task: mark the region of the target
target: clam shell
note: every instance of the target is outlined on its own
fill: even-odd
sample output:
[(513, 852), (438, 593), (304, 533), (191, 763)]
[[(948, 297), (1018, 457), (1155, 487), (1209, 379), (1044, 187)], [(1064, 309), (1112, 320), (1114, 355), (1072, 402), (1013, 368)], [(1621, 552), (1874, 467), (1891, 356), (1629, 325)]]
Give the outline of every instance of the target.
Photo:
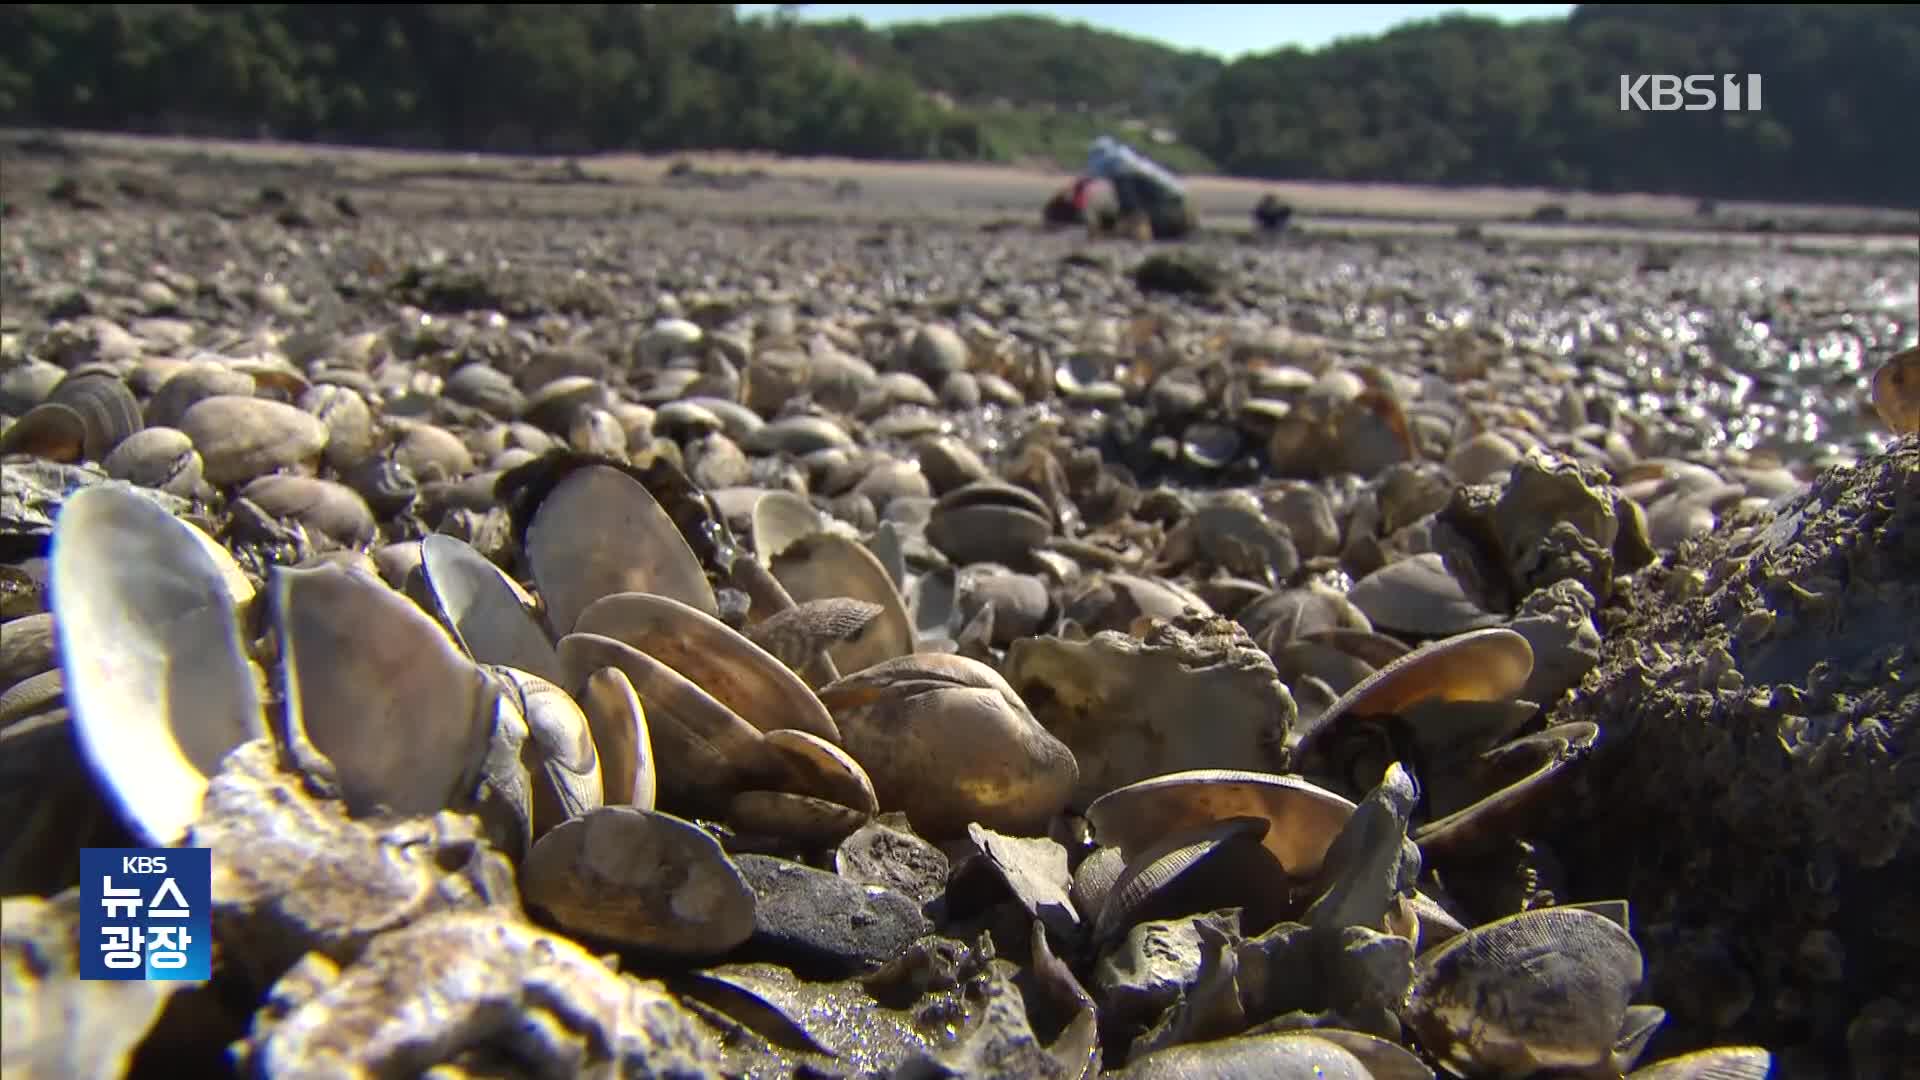
[(877, 556), (863, 545), (838, 535), (812, 535), (789, 545), (771, 561), (771, 572), (796, 603), (847, 597), (879, 605), (882, 609), (875, 624), (853, 638), (829, 644), (827, 651), (839, 672), (857, 672), (914, 651), (914, 629), (901, 594)]
[[(857, 638), (874, 626), (885, 609), (881, 605), (848, 598), (832, 598), (789, 607), (747, 628), (747, 637), (816, 687), (837, 679), (840, 674), (825, 649), (834, 644)], [(759, 565), (742, 561), (735, 566)]]
[(64, 672), (55, 668), (15, 682), (0, 693), (0, 730), (39, 713), (65, 707), (66, 701)]
[(953, 490), (938, 501), (926, 527), (927, 541), (961, 567), (977, 562), (995, 562), (1018, 567), (1053, 531), (1053, 519), (1044, 501), (1024, 488), (994, 481), (978, 481)]
[(1355, 810), (1355, 804), (1298, 777), (1212, 769), (1173, 773), (1123, 786), (1092, 802), (1086, 814), (1101, 845), (1118, 845), (1129, 864), (1167, 835), (1236, 817), (1259, 817), (1271, 823), (1262, 843), (1293, 877), (1308, 877), (1318, 872), (1328, 849)]
[(354, 547), (370, 544), (378, 533), (372, 512), (363, 498), (349, 486), (313, 477), (281, 474), (260, 477), (246, 484), (239, 494), (276, 519), (299, 523), (311, 532)]
[(46, 400), (27, 412), (0, 437), (0, 453), (24, 452), (60, 462), (103, 461), (114, 448), (144, 427), (140, 406), (123, 380), (111, 374), (85, 371), (69, 374), (56, 385)]
[(595, 634), (623, 642), (661, 661), (694, 683), (747, 722), (764, 731), (793, 727), (838, 744), (841, 735), (831, 715), (811, 689), (787, 666), (714, 617), (669, 597), (638, 593), (621, 593), (601, 598), (580, 613), (574, 633)]
[(1109, 845), (1096, 848), (1084, 858), (1074, 872), (1069, 897), (1077, 910), (1096, 917), (1103, 907), (1114, 885), (1127, 867), (1120, 847)]
[(356, 390), (346, 386), (322, 384), (314, 387), (301, 397), (300, 406), (320, 420), (328, 434), (323, 453), (326, 463), (338, 471), (350, 470), (371, 458), (376, 448), (374, 417), (366, 401)]
[(420, 542), (420, 564), (432, 609), (467, 655), (477, 663), (515, 668), (554, 683), (563, 683), (562, 671), (554, 648), (522, 602), (518, 588), (502, 570), (463, 541), (441, 534), (430, 534)]
[(794, 543), (819, 531), (825, 526), (825, 519), (804, 496), (784, 491), (773, 491), (759, 497), (754, 504), (752, 514), (752, 536), (757, 558), (764, 565), (771, 565), (773, 559)]
[(1568, 766), (1584, 757), (1598, 738), (1599, 728), (1589, 721), (1559, 725), (1538, 734), (1503, 745), (1482, 755), (1481, 762), (1491, 765), (1498, 776), (1514, 778), (1506, 784), (1495, 783), (1494, 791), (1475, 803), (1416, 829), (1412, 837), (1425, 851), (1443, 852), (1467, 849), (1496, 837), (1511, 835), (1516, 818), (1524, 816)]
[(641, 483), (618, 470), (602, 465), (592, 465), (573, 470), (547, 495), (533, 515), (526, 538), (526, 554), (555, 637), (572, 633), (580, 614), (598, 599), (618, 593), (651, 593), (675, 599), (708, 615), (718, 615), (718, 606), (698, 559), (667, 513)]
[(529, 732), (521, 755), (531, 780), (530, 821), (535, 840), (562, 822), (583, 815), (603, 805), (604, 793), (599, 760), (588, 720), (579, 705), (563, 689), (547, 680), (512, 668), (496, 667), (491, 669), (505, 692), (520, 708)]
[(1494, 626), (1501, 618), (1484, 610), (1469, 596), (1438, 553), (1427, 552), (1396, 561), (1362, 578), (1348, 594), (1348, 599), (1365, 614), (1375, 628), (1422, 636), (1444, 636)]
[(645, 712), (630, 679), (617, 667), (607, 667), (592, 671), (578, 700), (587, 719), (601, 765), (605, 805), (630, 805), (643, 809), (653, 809), (657, 792), (657, 776)]
[(208, 781), (230, 749), (265, 734), (260, 698), (241, 642), (230, 585), (193, 530), (144, 498), (116, 486), (85, 488), (68, 499), (55, 525), (50, 554), (53, 611), (73, 726), (88, 762), (127, 821), (148, 844), (175, 844), (198, 817)]
[(1769, 1051), (1759, 1047), (1723, 1047), (1699, 1051), (1663, 1060), (1638, 1069), (1628, 1075), (1627, 1080), (1764, 1080), (1773, 1075), (1773, 1058)]
[(740, 792), (728, 803), (727, 820), (739, 832), (750, 836), (773, 837), (797, 849), (814, 850), (833, 846), (850, 836), (870, 819), (870, 815), (833, 801), (787, 792), (755, 790)]
[(1278, 1034), (1247, 1035), (1161, 1049), (1130, 1062), (1126, 1067), (1109, 1074), (1115, 1080), (1194, 1080), (1198, 1078), (1265, 1078), (1269, 1080), (1375, 1080), (1365, 1065), (1349, 1051), (1312, 1033), (1289, 1032)]
[(1411, 1051), (1397, 1044), (1375, 1036), (1355, 1031), (1318, 1028), (1312, 1032), (1314, 1037), (1341, 1047), (1361, 1060), (1372, 1080), (1434, 1080), (1436, 1074)]
[(519, 878), (525, 903), (545, 910), (565, 931), (596, 940), (682, 956), (715, 956), (733, 949), (753, 934), (756, 903), (751, 888), (711, 835), (689, 822), (658, 812), (623, 806), (606, 806), (557, 826), (535, 843)]
[(783, 763), (786, 779), (783, 787), (793, 792), (827, 800), (871, 816), (879, 812), (879, 805), (870, 778), (858, 762), (838, 746), (806, 731), (782, 729), (766, 733), (765, 743)]
[(1871, 382), (1871, 400), (1883, 423), (1897, 436), (1920, 433), (1920, 346), (1913, 346), (1890, 358), (1874, 375)]
[(1606, 1062), (1627, 1018), (1628, 1004), (1644, 977), (1641, 954), (1629, 934), (1609, 919), (1587, 911), (1547, 908), (1524, 912), (1469, 931), (1419, 956), (1405, 1018), (1424, 1046), (1440, 1060), (1471, 1075), (1492, 1072), (1523, 1075), (1539, 1069), (1591, 1067)]
[(203, 463), (190, 438), (175, 428), (147, 427), (130, 435), (116, 446), (102, 461), (103, 468), (113, 478), (183, 496), (191, 495), (203, 480)]
[(1534, 665), (1531, 645), (1522, 634), (1503, 628), (1491, 628), (1462, 634), (1426, 645), (1404, 656), (1355, 685), (1313, 723), (1296, 731), (1294, 753), (1304, 753), (1313, 742), (1349, 714), (1358, 717), (1402, 714), (1413, 705), (1425, 701), (1500, 701), (1512, 698), (1524, 687)]
[(21, 681), (57, 667), (59, 661), (58, 644), (51, 613), (42, 612), (0, 622), (0, 691), (12, 686)]
[(659, 785), (658, 800), (667, 807), (718, 811), (732, 794), (758, 779), (762, 782), (779, 774), (779, 762), (765, 746), (763, 734), (668, 665), (618, 640), (589, 633), (575, 633), (560, 640), (557, 651), (569, 687), (583, 686), (591, 673), (605, 667), (616, 667), (628, 678), (646, 712)]
[(154, 391), (146, 412), (147, 419), (152, 425), (177, 427), (188, 410), (199, 401), (216, 396), (229, 396), (241, 399), (252, 398), (257, 387), (252, 376), (229, 367), (223, 360), (193, 360), (167, 376)]
[(497, 689), (429, 616), (376, 578), (332, 565), (305, 570), (274, 568), (270, 588), (281, 645), (285, 679), (287, 746), (301, 768), (337, 783), (351, 813), (434, 814), (472, 794), (489, 747)]
[(918, 833), (939, 841), (963, 832), (972, 822), (1009, 834), (1038, 834), (1065, 803), (1079, 776), (1071, 751), (1042, 727), (1006, 681), (989, 666), (955, 655), (916, 653), (849, 675), (821, 690), (819, 697), (840, 724), (845, 746), (871, 777), (882, 806), (905, 810)]
[(1250, 927), (1263, 930), (1277, 920), (1289, 899), (1288, 875), (1261, 843), (1271, 824), (1265, 817), (1234, 817), (1167, 834), (1157, 843), (1130, 861), (1109, 889), (1093, 926), (1096, 941), (1110, 941), (1140, 922), (1174, 918), (1241, 904), (1254, 907), (1243, 916)]
[(319, 419), (291, 405), (260, 398), (219, 395), (198, 400), (181, 417), (177, 427), (187, 434), (202, 457), (206, 481), (220, 487), (242, 483), (286, 467), (307, 463), (318, 457), (329, 439), (326, 427)]

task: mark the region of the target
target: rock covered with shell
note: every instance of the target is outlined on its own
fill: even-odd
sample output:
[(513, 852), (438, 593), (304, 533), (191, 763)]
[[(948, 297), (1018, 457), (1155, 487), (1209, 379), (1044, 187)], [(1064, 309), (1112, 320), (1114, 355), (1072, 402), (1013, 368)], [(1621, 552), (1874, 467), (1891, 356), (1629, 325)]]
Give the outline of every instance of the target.
[[(1611, 630), (1598, 668), (1556, 716), (1599, 723), (1605, 746), (1564, 835), (1574, 878), (1606, 877), (1635, 902), (1652, 960), (1651, 981), (1675, 998), (1674, 1021), (1706, 1040), (1799, 1030), (1803, 1069), (1844, 1045), (1859, 1076), (1888, 1074), (1917, 1044), (1903, 1005), (1916, 993), (1909, 882), (1920, 872), (1920, 834), (1913, 827), (1920, 777), (1911, 745), (1920, 730), (1920, 692), (1907, 676), (1920, 667), (1920, 647), (1906, 614), (1920, 609), (1920, 449), (1909, 438), (1885, 456), (1826, 473), (1776, 515), (1755, 516), (1683, 548), (1674, 559), (1635, 578), (1631, 607)], [(1634, 868), (1616, 862), (1630, 836)]]

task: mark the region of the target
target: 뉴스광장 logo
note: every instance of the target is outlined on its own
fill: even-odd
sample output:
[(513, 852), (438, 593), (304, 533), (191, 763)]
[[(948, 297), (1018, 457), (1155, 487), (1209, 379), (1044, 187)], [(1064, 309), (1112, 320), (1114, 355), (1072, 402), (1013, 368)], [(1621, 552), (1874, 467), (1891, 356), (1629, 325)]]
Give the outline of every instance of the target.
[(83, 980), (205, 980), (211, 976), (211, 867), (210, 848), (82, 848), (81, 853), (81, 901), (78, 972)]
[(1758, 74), (1738, 75), (1623, 75), (1619, 76), (1619, 111), (1710, 111), (1717, 108), (1726, 111), (1760, 111), (1762, 100), (1762, 76)]

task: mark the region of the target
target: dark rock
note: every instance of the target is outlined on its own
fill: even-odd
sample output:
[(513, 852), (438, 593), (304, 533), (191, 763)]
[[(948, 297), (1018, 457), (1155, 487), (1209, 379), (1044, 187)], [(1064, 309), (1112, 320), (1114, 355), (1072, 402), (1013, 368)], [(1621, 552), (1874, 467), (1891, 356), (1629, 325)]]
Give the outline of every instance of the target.
[(1222, 290), (1225, 274), (1219, 267), (1199, 257), (1182, 253), (1169, 253), (1150, 256), (1136, 268), (1133, 275), (1136, 286), (1143, 292), (1151, 293), (1158, 292), (1180, 295), (1211, 296)]
[(791, 966), (846, 975), (878, 968), (932, 928), (913, 900), (894, 891), (874, 886), (864, 886), (824, 871), (770, 856), (743, 854), (734, 860), (756, 896), (755, 933), (743, 949)]

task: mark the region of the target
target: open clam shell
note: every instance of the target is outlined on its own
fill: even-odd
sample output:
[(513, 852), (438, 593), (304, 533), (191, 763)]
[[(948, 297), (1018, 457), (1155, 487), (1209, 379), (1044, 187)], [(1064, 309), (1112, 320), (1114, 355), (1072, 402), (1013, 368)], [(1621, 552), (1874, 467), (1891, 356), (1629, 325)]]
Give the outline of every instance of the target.
[(1426, 645), (1387, 665), (1352, 688), (1314, 722), (1295, 732), (1293, 750), (1296, 755), (1305, 754), (1316, 740), (1346, 716), (1397, 715), (1418, 702), (1434, 699), (1446, 701), (1502, 701), (1520, 693), (1533, 669), (1532, 647), (1524, 636), (1504, 628), (1491, 628), (1462, 634)]
[(1279, 920), (1291, 903), (1289, 875), (1261, 843), (1272, 824), (1263, 817), (1235, 817), (1171, 833), (1129, 863), (1109, 888), (1094, 922), (1095, 941), (1112, 941), (1140, 922), (1177, 918), (1232, 906), (1247, 906), (1242, 918), (1251, 929), (1263, 930)]
[(58, 462), (103, 461), (116, 446), (145, 427), (140, 407), (131, 390), (118, 376), (99, 370), (79, 370), (68, 375), (55, 386), (46, 400), (33, 408), (0, 435), (0, 453), (26, 452)]
[(552, 644), (522, 602), (516, 588), (504, 572), (462, 540), (442, 534), (430, 534), (420, 541), (421, 569), (431, 607), (469, 657), (479, 664), (510, 667), (555, 683), (561, 681), (561, 669)]
[(1483, 789), (1491, 792), (1481, 800), (1416, 828), (1412, 836), (1424, 851), (1437, 853), (1466, 850), (1493, 837), (1512, 834), (1515, 824), (1569, 766), (1584, 757), (1598, 739), (1599, 727), (1589, 721), (1559, 725), (1533, 736), (1509, 742), (1482, 755), (1480, 762), (1486, 770)]
[(526, 554), (555, 638), (573, 632), (580, 614), (597, 600), (615, 594), (637, 592), (668, 596), (711, 616), (718, 613), (717, 601), (697, 558), (671, 518), (643, 485), (627, 474), (603, 464), (576, 469), (558, 483), (533, 513), (525, 541)]
[(600, 761), (605, 805), (630, 805), (643, 809), (654, 809), (658, 780), (645, 712), (630, 679), (618, 667), (604, 667), (591, 672), (579, 697)]
[(657, 758), (658, 802), (668, 809), (719, 813), (733, 793), (779, 775), (779, 762), (765, 745), (763, 734), (701, 688), (663, 662), (614, 638), (576, 632), (559, 641), (558, 653), (569, 687), (583, 686), (593, 672), (610, 666), (625, 674), (646, 711), (651, 747)]
[(518, 704), (530, 732), (523, 749), (523, 758), (531, 783), (531, 829), (535, 840), (562, 822), (587, 813), (603, 804), (604, 792), (600, 764), (587, 718), (579, 705), (563, 689), (544, 678), (507, 667), (491, 668), (503, 691)]
[(772, 491), (755, 500), (752, 515), (752, 536), (757, 558), (763, 565), (769, 565), (791, 545), (822, 530), (825, 524), (824, 516), (803, 496), (789, 491)]
[(1092, 803), (1086, 813), (1100, 844), (1118, 846), (1129, 863), (1168, 834), (1238, 817), (1260, 817), (1271, 824), (1262, 842), (1292, 876), (1303, 877), (1318, 873), (1330, 845), (1354, 812), (1355, 803), (1297, 777), (1227, 770), (1189, 770), (1144, 780), (1116, 789)]
[(674, 669), (759, 730), (798, 729), (838, 744), (841, 735), (831, 715), (815, 694), (790, 668), (713, 616), (670, 597), (640, 593), (620, 593), (600, 598), (579, 614), (574, 633), (598, 635), (624, 642)]
[(282, 650), (286, 699), (286, 746), (303, 769), (337, 783), (351, 813), (432, 814), (470, 795), (488, 752), (497, 689), (440, 627), (416, 605), (371, 576), (332, 564), (305, 570), (274, 568), (270, 589)]
[(209, 779), (229, 750), (266, 733), (259, 694), (239, 632), (230, 583), (191, 528), (146, 499), (113, 485), (81, 490), (66, 501), (53, 530), (50, 574), (54, 617), (67, 698), (78, 740), (92, 769), (134, 830), (149, 844), (174, 845), (198, 817)]

